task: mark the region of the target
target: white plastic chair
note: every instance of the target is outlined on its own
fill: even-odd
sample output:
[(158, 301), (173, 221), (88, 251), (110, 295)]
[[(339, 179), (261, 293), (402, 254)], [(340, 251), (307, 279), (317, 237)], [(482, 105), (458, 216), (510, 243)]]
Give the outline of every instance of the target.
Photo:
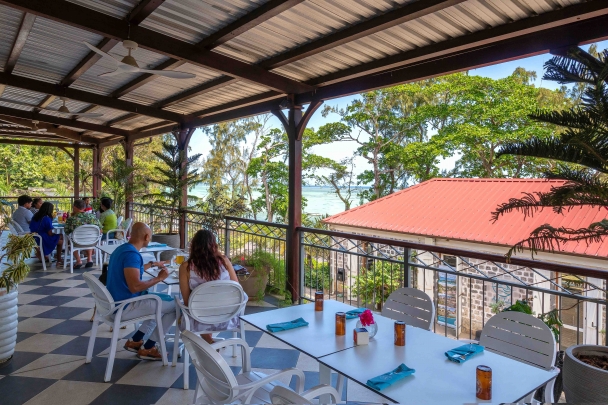
[[(152, 294), (148, 294), (125, 300), (119, 301), (114, 301), (108, 290), (91, 271), (82, 275), (90, 290), (96, 303), (96, 309), (86, 356), (85, 363), (91, 362), (99, 322), (107, 324), (113, 328), (110, 350), (108, 354), (108, 360), (104, 377), (104, 382), (109, 382), (111, 379), (112, 370), (119, 338), (119, 332), (121, 327), (126, 325), (140, 322), (150, 319), (155, 320), (157, 325), (159, 336), (164, 336), (161, 308), (162, 308), (162, 301), (159, 296)], [(156, 303), (156, 313), (125, 321), (120, 320), (124, 309), (127, 304), (144, 300), (154, 300)], [(168, 363), (165, 341), (163, 337), (160, 342), (163, 365), (167, 367)]]
[[(133, 222), (131, 218), (128, 218), (122, 222), (122, 226), (118, 228), (110, 230), (106, 233), (106, 237), (105, 241), (102, 241), (102, 244), (107, 245), (122, 244), (127, 242), (127, 236), (131, 228)], [(103, 258), (104, 263), (107, 259), (107, 254), (104, 253)], [(110, 238), (110, 234), (113, 234), (114, 238)]]
[(87, 224), (77, 227), (71, 234), (67, 236), (69, 248), (69, 253), (66, 251), (66, 258), (64, 261), (64, 270), (69, 259), (70, 263), (70, 272), (73, 273), (74, 257), (73, 253), (88, 250), (94, 250), (96, 265), (100, 266), (101, 256), (101, 252), (99, 249), (99, 244), (102, 236), (99, 226)]
[[(184, 317), (186, 330), (190, 330), (192, 320), (207, 324), (217, 324), (230, 321), (233, 317), (242, 315), (247, 302), (247, 297), (239, 283), (229, 280), (217, 280), (204, 283), (196, 287), (191, 293), (188, 307), (175, 295), (176, 309), (176, 319), (180, 319), (180, 315)], [(176, 366), (179, 347), (180, 328), (176, 327), (172, 364)], [(184, 389), (189, 389), (189, 360), (187, 351), (184, 355)], [(239, 330), (231, 329), (217, 330), (212, 332), (232, 332), (235, 339), (239, 332), (241, 340), (245, 340), (245, 331), (244, 324), (241, 320)], [(233, 346), (233, 357), (236, 357), (236, 346)]]
[(288, 388), (281, 386), (276, 386), (270, 393), (271, 403), (275, 405), (292, 405), (290, 404), (302, 405), (319, 404), (320, 402), (314, 398), (316, 398), (322, 395), (330, 395), (331, 403), (338, 404), (341, 400), (337, 391), (332, 387), (327, 385), (321, 384), (299, 394)]
[[(18, 223), (11, 219), (8, 224), (9, 232), (15, 235), (19, 236), (24, 235), (30, 233), (23, 230), (21, 226)], [(36, 239), (38, 248), (39, 249), (42, 260), (43, 271), (47, 271), (46, 264), (46, 259), (43, 253), (42, 237), (36, 233), (32, 233), (32, 236)]]
[(432, 329), (433, 322), (435, 314), (435, 310), (433, 302), (429, 296), (423, 291), (413, 288), (404, 287), (392, 292), (384, 304), (382, 310), (382, 315), (392, 319), (405, 322), (406, 324), (428, 330)]
[[(182, 337), (187, 350), (192, 358), (192, 362), (196, 368), (198, 380), (193, 403), (197, 403), (199, 387), (206, 396), (207, 403), (219, 404), (236, 403), (251, 404), (270, 403), (270, 392), (275, 387), (283, 384), (275, 380), (279, 378), (297, 376), (296, 393), (302, 393), (305, 381), (304, 372), (294, 368), (282, 370), (270, 375), (255, 371), (251, 371), (250, 348), (243, 339), (229, 339), (211, 344), (204, 341), (201, 337), (190, 331), (183, 331)], [(234, 345), (240, 345), (242, 357), (242, 373), (235, 376), (223, 357), (215, 350)]]
[[(559, 368), (555, 367), (556, 349), (555, 337), (549, 327), (541, 320), (536, 317), (520, 312), (507, 311), (496, 314), (486, 323), (482, 331), (479, 343), (487, 350), (542, 369), (554, 372), (556, 377), (560, 372)], [(545, 384), (544, 403), (553, 403), (553, 389), (555, 377)], [(534, 392), (521, 402), (527, 403), (532, 402)]]
[(123, 216), (119, 216), (117, 219), (117, 226), (119, 226), (120, 227), (122, 223), (124, 218)]

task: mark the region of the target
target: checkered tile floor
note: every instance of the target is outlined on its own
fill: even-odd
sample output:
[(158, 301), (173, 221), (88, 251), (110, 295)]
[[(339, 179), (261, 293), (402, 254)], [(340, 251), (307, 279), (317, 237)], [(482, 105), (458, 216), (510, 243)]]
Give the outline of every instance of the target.
[[(91, 364), (85, 364), (85, 356), (89, 338), (94, 301), (82, 277), (85, 270), (75, 270), (73, 274), (51, 266), (46, 272), (32, 259), (32, 269), (26, 281), (19, 285), (18, 306), (19, 323), (16, 351), (12, 362), (0, 369), (0, 403), (4, 405), (31, 404), (54, 405), (114, 404), (182, 404), (193, 403), (194, 390), (183, 390), (183, 366), (165, 367), (159, 362), (140, 361), (133, 353), (122, 350), (122, 342), (117, 354), (110, 383), (104, 383), (103, 378), (111, 334), (107, 325), (100, 326)], [(252, 348), (251, 357), (253, 369), (269, 372), (295, 366), (305, 372), (307, 389), (318, 384), (318, 363), (313, 359), (285, 345), (261, 331), (248, 327), (246, 333), (246, 340)], [(343, 400), (367, 402), (383, 402), (381, 398), (363, 387), (348, 381)], [(224, 356), (236, 374), (240, 372), (240, 358), (233, 359), (229, 350)], [(247, 313), (270, 309), (274, 306), (267, 302), (265, 307), (247, 307)], [(196, 373), (191, 365), (190, 387), (194, 389), (196, 382)], [(127, 330), (121, 330), (123, 338), (128, 338), (133, 332), (131, 325)], [(168, 349), (172, 351), (172, 344), (168, 344)]]

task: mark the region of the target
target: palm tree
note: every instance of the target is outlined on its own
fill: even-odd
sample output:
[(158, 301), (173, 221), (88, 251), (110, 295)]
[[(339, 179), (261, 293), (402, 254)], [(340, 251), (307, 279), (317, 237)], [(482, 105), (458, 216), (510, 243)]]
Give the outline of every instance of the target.
[[(497, 207), (493, 215), (494, 222), (502, 215), (514, 210), (522, 212), (526, 216), (531, 216), (546, 207), (552, 207), (555, 213), (562, 213), (570, 208), (580, 206), (603, 207), (608, 209), (608, 85), (608, 49), (596, 56), (577, 47), (569, 48), (565, 56), (557, 56), (546, 62), (544, 79), (558, 82), (562, 84), (574, 84), (584, 89), (580, 103), (573, 107), (559, 111), (539, 111), (530, 117), (538, 121), (559, 126), (565, 129), (549, 139), (540, 139), (532, 138), (526, 141), (506, 145), (498, 151), (498, 155), (517, 155), (553, 159), (561, 162), (550, 172), (543, 173), (546, 179), (560, 179), (565, 181), (562, 185), (553, 187), (547, 192), (526, 193), (523, 198), (513, 198)], [(608, 233), (608, 220), (604, 220), (579, 229), (556, 227), (546, 224), (534, 229), (529, 236), (512, 247), (507, 255), (529, 248), (533, 255), (539, 250), (553, 250), (570, 241), (601, 242)]]

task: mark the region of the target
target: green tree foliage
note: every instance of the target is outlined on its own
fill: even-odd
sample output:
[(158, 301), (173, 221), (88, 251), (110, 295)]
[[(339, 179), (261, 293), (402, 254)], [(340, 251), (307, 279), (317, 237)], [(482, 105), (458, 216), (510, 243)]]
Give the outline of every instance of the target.
[[(565, 57), (554, 57), (545, 64), (546, 72), (543, 79), (556, 81), (562, 84), (575, 84), (584, 86), (581, 98), (581, 103), (567, 109), (542, 109), (532, 113), (531, 118), (542, 124), (559, 126), (564, 130), (547, 137), (535, 137), (503, 146), (499, 151), (499, 155), (543, 158), (562, 162), (543, 174), (546, 178), (566, 180), (562, 186), (552, 187), (550, 191), (528, 194), (522, 198), (514, 198), (499, 206), (494, 214), (495, 221), (502, 215), (515, 210), (523, 212), (527, 216), (551, 206), (555, 212), (561, 213), (570, 208), (579, 206), (608, 207), (608, 136), (608, 49), (596, 56), (576, 47), (570, 49)], [(538, 249), (553, 250), (568, 242), (601, 242), (608, 233), (608, 220), (604, 219), (581, 229), (573, 229), (565, 227), (556, 227), (546, 224), (533, 230), (528, 238), (518, 243), (508, 252), (509, 256), (515, 251), (530, 248), (533, 255)]]

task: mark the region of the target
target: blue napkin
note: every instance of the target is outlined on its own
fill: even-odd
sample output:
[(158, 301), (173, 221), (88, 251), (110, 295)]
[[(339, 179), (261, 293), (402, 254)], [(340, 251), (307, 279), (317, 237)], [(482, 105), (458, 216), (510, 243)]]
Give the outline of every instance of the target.
[(373, 378), (368, 380), (366, 384), (370, 387), (376, 390), (380, 391), (391, 386), (391, 385), (400, 380), (415, 373), (415, 369), (411, 369), (402, 363), (401, 365), (392, 371)]
[[(459, 363), (463, 363), (471, 357), (475, 355), (484, 351), (484, 347), (480, 345), (476, 344), (467, 344), (462, 346), (455, 348), (445, 352), (446, 357), (451, 361)], [(465, 356), (463, 358), (459, 356)]]
[(358, 318), (360, 314), (364, 312), (367, 309), (365, 308), (358, 308), (356, 309), (351, 310), (347, 312), (346, 313), (346, 319), (351, 319)]
[(273, 332), (278, 332), (292, 329), (310, 325), (303, 318), (299, 318), (289, 322), (270, 324), (269, 323), (266, 327), (268, 331)]

